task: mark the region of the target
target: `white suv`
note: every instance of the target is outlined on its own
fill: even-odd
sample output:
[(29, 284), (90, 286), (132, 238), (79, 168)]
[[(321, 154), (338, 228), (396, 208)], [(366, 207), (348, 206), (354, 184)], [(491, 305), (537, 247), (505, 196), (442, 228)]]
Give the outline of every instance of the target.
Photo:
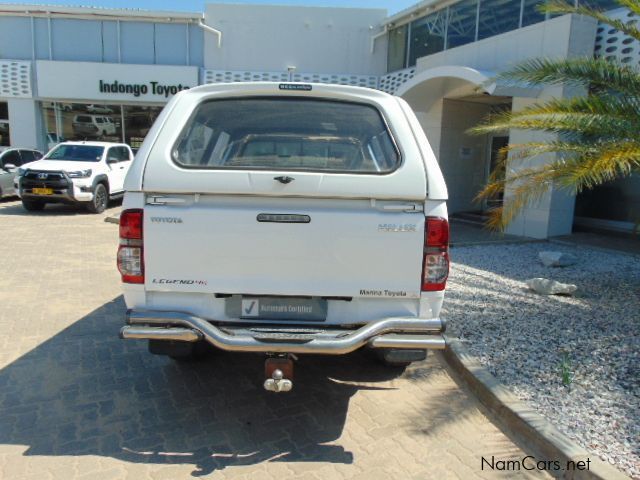
[(93, 138), (114, 135), (117, 133), (117, 128), (115, 123), (111, 117), (98, 115), (89, 115), (81, 114), (75, 116), (72, 123), (74, 134)]
[(397, 365), (423, 359), (427, 349), (444, 349), (443, 321), (439, 318), (449, 266), (448, 247), (447, 192), (443, 177), (420, 124), (406, 102), (383, 92), (356, 87), (290, 83), (247, 83), (202, 86), (177, 94), (164, 109), (144, 142), (126, 179), (118, 258), (128, 312), (122, 338), (149, 340), (151, 352), (177, 357), (194, 354), (203, 343), (223, 350), (267, 353), (265, 388), (272, 391), (290, 391), (294, 354), (345, 354), (365, 346), (378, 351), (385, 362)]
[(25, 209), (31, 211), (42, 210), (47, 203), (68, 203), (85, 205), (92, 213), (100, 213), (104, 211), (109, 199), (122, 195), (124, 180), (133, 160), (133, 154), (129, 146), (125, 144), (102, 142), (65, 142), (59, 144), (51, 150), (40, 160), (23, 165), (18, 171), (16, 179), (16, 191), (21, 198)]

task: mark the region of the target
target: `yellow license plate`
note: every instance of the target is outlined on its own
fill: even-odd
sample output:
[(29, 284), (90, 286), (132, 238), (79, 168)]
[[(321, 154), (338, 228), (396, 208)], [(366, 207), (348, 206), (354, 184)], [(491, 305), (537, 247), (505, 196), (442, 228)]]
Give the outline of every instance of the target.
[(49, 188), (33, 188), (32, 191), (33, 194), (42, 195), (51, 195), (54, 193), (53, 189)]

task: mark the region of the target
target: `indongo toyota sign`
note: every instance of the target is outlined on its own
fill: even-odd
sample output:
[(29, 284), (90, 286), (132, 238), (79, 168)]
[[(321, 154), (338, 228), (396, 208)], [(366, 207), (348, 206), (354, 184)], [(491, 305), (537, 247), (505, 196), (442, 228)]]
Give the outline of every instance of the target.
[[(80, 62), (36, 61), (38, 95), (42, 98), (84, 100), (165, 102), (173, 95), (180, 91), (198, 85), (198, 67), (98, 63)], [(68, 84), (73, 80), (74, 88), (70, 89)]]

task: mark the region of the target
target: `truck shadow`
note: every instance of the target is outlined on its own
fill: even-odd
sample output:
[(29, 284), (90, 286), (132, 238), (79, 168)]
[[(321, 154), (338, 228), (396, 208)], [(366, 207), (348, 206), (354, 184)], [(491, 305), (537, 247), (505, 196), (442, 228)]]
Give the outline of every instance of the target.
[(217, 352), (203, 362), (179, 363), (149, 354), (144, 343), (119, 340), (117, 336), (125, 306), (119, 297), (102, 306), (0, 370), (0, 444), (28, 445), (24, 455), (95, 455), (115, 457), (126, 461), (159, 464), (194, 464), (193, 476), (204, 475), (230, 466), (254, 464), (267, 461), (353, 463), (353, 453), (344, 449), (339, 442), (345, 422), (350, 398), (360, 390), (390, 389), (389, 384), (380, 384), (401, 375), (403, 369), (389, 369), (374, 365), (365, 353), (333, 358), (302, 357), (296, 366), (294, 390), (287, 394), (273, 394), (263, 390), (263, 356)]

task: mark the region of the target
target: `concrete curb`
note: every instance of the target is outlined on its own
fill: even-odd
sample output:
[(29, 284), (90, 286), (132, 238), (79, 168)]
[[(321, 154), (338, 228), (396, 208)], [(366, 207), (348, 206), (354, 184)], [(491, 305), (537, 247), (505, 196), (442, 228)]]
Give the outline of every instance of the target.
[(524, 402), (518, 399), (469, 353), (457, 339), (446, 337), (447, 347), (444, 351), (444, 357), (451, 368), (469, 387), (479, 400), (496, 418), (503, 426), (539, 455), (538, 460), (557, 460), (566, 465), (568, 461), (578, 462), (590, 459), (590, 469), (559, 472), (549, 471), (550, 475), (561, 474), (560, 478), (579, 480), (630, 480), (628, 476), (601, 460), (594, 454), (590, 454), (561, 432)]

